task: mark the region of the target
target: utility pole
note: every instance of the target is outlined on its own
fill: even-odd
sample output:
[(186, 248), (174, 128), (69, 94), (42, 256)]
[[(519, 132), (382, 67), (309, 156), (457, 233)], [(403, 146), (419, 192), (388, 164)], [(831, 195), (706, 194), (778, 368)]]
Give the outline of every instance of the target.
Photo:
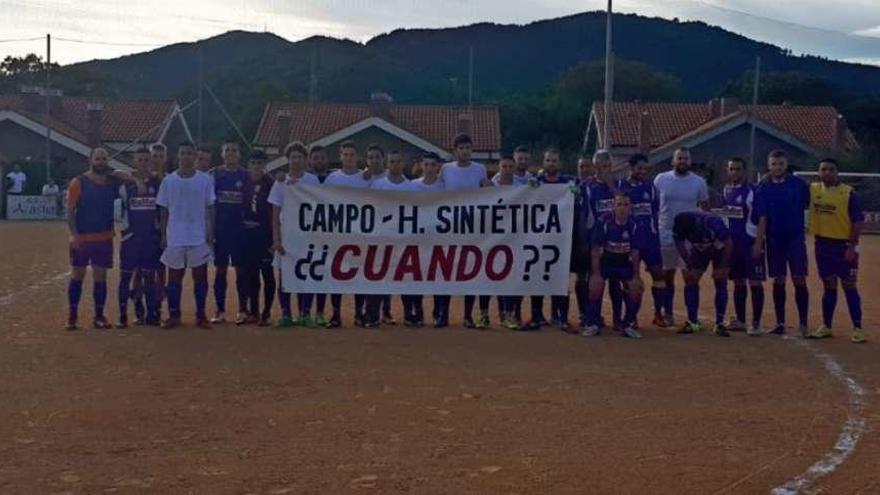
[(760, 56), (756, 56), (756, 62), (753, 89), (752, 108), (750, 115), (751, 122), (750, 131), (750, 150), (749, 155), (753, 174), (758, 175), (758, 166), (755, 154), (756, 154), (756, 135), (755, 114), (759, 99), (760, 75), (761, 60)]
[(614, 86), (613, 77), (614, 76), (613, 67), (612, 30), (612, 19), (613, 11), (612, 0), (608, 0), (607, 10), (606, 33), (605, 72), (604, 118), (602, 138), (603, 137), (602, 147), (611, 154), (611, 144), (610, 137), (611, 129), (613, 90)]
[(46, 154), (45, 170), (47, 183), (52, 177), (51, 164), (52, 160), (51, 155), (51, 128), (50, 124), (51, 110), (51, 47), (51, 35), (47, 33), (46, 40), (45, 87), (45, 100), (46, 138), (45, 142)]
[(310, 68), (309, 91), (309, 101), (310, 105), (314, 105), (316, 103), (317, 95), (317, 78), (316, 69), (317, 47), (314, 47), (311, 54)]
[(204, 84), (203, 61), (203, 53), (201, 44), (198, 49), (198, 115), (197, 138), (197, 146), (202, 147), (203, 131), (203, 92)]
[(468, 107), (470, 112), (473, 102), (474, 78), (474, 53), (473, 44), (469, 48), (469, 64), (468, 87)]

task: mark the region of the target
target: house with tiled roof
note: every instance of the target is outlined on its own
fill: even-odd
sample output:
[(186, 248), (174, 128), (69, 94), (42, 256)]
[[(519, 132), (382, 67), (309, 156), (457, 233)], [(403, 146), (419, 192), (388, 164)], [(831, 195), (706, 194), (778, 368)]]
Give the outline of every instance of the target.
[(47, 134), (49, 138), (54, 178), (64, 180), (87, 169), (89, 151), (96, 146), (103, 146), (109, 149), (113, 157), (110, 165), (123, 169), (128, 168), (133, 143), (140, 142), (150, 143), (159, 142), (172, 146), (185, 139), (192, 138), (179, 104), (172, 100), (138, 100), (66, 96), (57, 91), (46, 91), (42, 88), (25, 87), (17, 94), (0, 94), (0, 152), (9, 162), (31, 164), (41, 171), (46, 160)]
[(370, 102), (361, 104), (269, 102), (266, 106), (253, 142), (254, 148), (264, 150), (272, 159), (267, 168), (273, 170), (286, 164), (286, 157), (280, 156), (287, 143), (298, 141), (310, 146), (318, 145), (325, 146), (330, 163), (338, 162), (338, 145), (349, 140), (354, 141), (362, 153), (369, 144), (377, 144), (387, 151), (396, 150), (403, 154), (405, 163), (410, 164), (425, 152), (435, 152), (447, 161), (452, 158), (450, 149), (455, 136), (460, 133), (472, 135), (474, 160), (484, 162), (498, 160), (501, 144), (499, 107), (490, 105), (458, 106), (396, 104), (387, 94), (373, 94)]
[(672, 103), (626, 102), (612, 103), (611, 111), (610, 137), (603, 136), (604, 107), (601, 102), (594, 103), (591, 114), (588, 135), (596, 148), (609, 148), (620, 162), (635, 153), (644, 153), (659, 169), (668, 168), (674, 151), (681, 147), (689, 147), (693, 162), (711, 168), (721, 167), (731, 157), (738, 156), (748, 160), (751, 153), (751, 131), (755, 129), (755, 154), (757, 167), (763, 167), (765, 157), (773, 150), (782, 149), (789, 153), (794, 166), (811, 167), (818, 158), (825, 156), (837, 156), (857, 150), (859, 145), (844, 119), (833, 106), (766, 105), (740, 105), (736, 99), (723, 98), (704, 103)]

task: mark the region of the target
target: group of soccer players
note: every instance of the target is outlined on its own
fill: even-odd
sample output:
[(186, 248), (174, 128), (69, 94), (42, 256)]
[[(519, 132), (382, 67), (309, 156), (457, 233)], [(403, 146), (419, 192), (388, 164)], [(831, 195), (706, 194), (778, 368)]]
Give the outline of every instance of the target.
[[(121, 199), (124, 213), (121, 233), (117, 328), (128, 327), (131, 302), (136, 325), (180, 326), (182, 281), (187, 268), (192, 272), (197, 327), (226, 323), (227, 267), (234, 267), (238, 302), (234, 323), (270, 326), (276, 293), (281, 311), (276, 327), (341, 327), (342, 294), (331, 294), (328, 314), (325, 294), (297, 294), (295, 314), (292, 298), (276, 281), (277, 257), (286, 255), (280, 236), (285, 189), (298, 183), (394, 191), (450, 191), (498, 187), (538, 187), (542, 184), (567, 184), (576, 198), (571, 269), (575, 276), (575, 298), (580, 324), (569, 323), (569, 296), (551, 296), (549, 321), (544, 315), (544, 297), (530, 297), (530, 319), (523, 320), (523, 296), (496, 297), (500, 325), (515, 330), (535, 330), (548, 326), (594, 338), (608, 326), (629, 338), (640, 338), (638, 315), (643, 296), (642, 265), (650, 276), (655, 327), (674, 327), (675, 272), (683, 272), (686, 318), (678, 333), (695, 333), (705, 328), (699, 319), (700, 280), (711, 264), (715, 290), (714, 334), (727, 337), (730, 330), (744, 330), (750, 335), (785, 334), (786, 284), (789, 273), (794, 286), (801, 335), (816, 338), (830, 337), (838, 284), (842, 285), (853, 322), (852, 342), (865, 342), (857, 284), (858, 246), (863, 218), (854, 189), (839, 182), (836, 161), (827, 158), (819, 164), (819, 182), (809, 185), (789, 172), (787, 155), (780, 150), (769, 154), (767, 174), (758, 184), (749, 183), (744, 160), (730, 159), (721, 204), (711, 205), (706, 180), (691, 171), (690, 151), (684, 147), (673, 153), (672, 170), (654, 176), (647, 156), (630, 156), (628, 178), (614, 178), (610, 153), (602, 151), (578, 161), (576, 177), (562, 174), (558, 149), (544, 150), (539, 174), (530, 173), (532, 152), (524, 145), (501, 157), (497, 174), (490, 178), (483, 164), (472, 161), (471, 137), (460, 134), (452, 144), (453, 161), (443, 164), (436, 154), (426, 153), (415, 167), (421, 176), (411, 181), (404, 174), (403, 154), (372, 145), (365, 150), (366, 168), (359, 167), (359, 151), (352, 141), (340, 144), (339, 169), (329, 171), (326, 149), (293, 142), (284, 150), (288, 170), (273, 176), (265, 171), (267, 155), (255, 150), (243, 167), (240, 146), (231, 140), (221, 147), (222, 164), (211, 168), (211, 154), (186, 142), (179, 145), (173, 173), (163, 144), (135, 149), (133, 174), (110, 171), (108, 150), (98, 147), (91, 152), (89, 171), (71, 181), (68, 203), (72, 273), (68, 292), (70, 310), (67, 329), (77, 330), (79, 300), (87, 266), (93, 267), (96, 329), (112, 327), (103, 312), (107, 295), (106, 270), (113, 266), (114, 201)], [(818, 271), (825, 285), (822, 325), (809, 332), (805, 210), (809, 210), (809, 229), (815, 236)], [(366, 329), (394, 323), (391, 295), (354, 295), (354, 323)], [(490, 327), (491, 295), (464, 296), (463, 326), (480, 329)], [(424, 296), (402, 295), (404, 325), (415, 327), (425, 326)], [(772, 279), (776, 324), (766, 332), (761, 327), (766, 271)], [(450, 324), (450, 296), (433, 295), (433, 325), (440, 329)], [(213, 285), (215, 317), (207, 318), (208, 265), (212, 260), (215, 266)], [(601, 310), (606, 286), (611, 304), (610, 324), (606, 324)], [(735, 318), (727, 322), (728, 288), (732, 280)], [(751, 294), (752, 320), (747, 320), (746, 303)]]

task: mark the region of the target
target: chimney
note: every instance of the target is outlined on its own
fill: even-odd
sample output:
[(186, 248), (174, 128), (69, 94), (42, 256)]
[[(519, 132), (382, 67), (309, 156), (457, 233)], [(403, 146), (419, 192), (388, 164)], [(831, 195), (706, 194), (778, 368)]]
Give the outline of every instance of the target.
[(650, 114), (646, 112), (642, 112), (639, 117), (639, 123), (638, 146), (639, 152), (646, 155), (650, 152), (651, 148), (652, 134), (652, 120)]
[(371, 94), (370, 102), (371, 110), (371, 116), (380, 118), (387, 121), (391, 121), (391, 106), (393, 102), (393, 98), (389, 94), (380, 92), (375, 92)]
[(740, 110), (739, 100), (735, 98), (723, 97), (720, 103), (721, 116), (727, 116), (736, 113)]
[(468, 113), (459, 114), (457, 121), (457, 134), (466, 134), (472, 137), (473, 127), (473, 116)]
[(846, 138), (848, 127), (846, 120), (842, 115), (837, 115), (833, 123), (832, 147), (831, 152), (836, 155), (845, 152)]
[(278, 110), (277, 121), (279, 137), (279, 154), (283, 153), (284, 149), (290, 141), (292, 121), (292, 114), (290, 110), (286, 109)]
[(88, 144), (91, 146), (99, 146), (102, 142), (102, 122), (104, 105), (100, 103), (88, 103), (86, 108), (87, 120), (87, 134)]
[(716, 119), (721, 117), (721, 102), (719, 98), (715, 98), (709, 101), (709, 107), (710, 119)]

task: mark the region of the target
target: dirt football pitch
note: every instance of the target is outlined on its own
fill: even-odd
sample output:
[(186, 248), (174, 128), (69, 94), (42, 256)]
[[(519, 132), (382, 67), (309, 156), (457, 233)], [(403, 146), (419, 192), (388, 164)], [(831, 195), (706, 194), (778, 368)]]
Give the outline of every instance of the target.
[[(497, 329), (478, 331), (460, 328), (412, 330), (397, 326), (368, 331), (347, 326), (338, 330), (257, 328), (222, 325), (209, 331), (192, 328), (192, 305), (185, 306), (186, 327), (171, 332), (150, 328), (69, 333), (62, 330), (66, 315), (67, 235), (63, 223), (0, 223), (0, 494), (191, 493), (201, 494), (468, 493), (751, 494), (786, 487), (776, 493), (879, 494), (880, 482), (880, 236), (863, 239), (861, 281), (869, 343), (858, 347), (848, 342), (849, 321), (841, 295), (836, 338), (820, 342), (774, 337), (720, 339), (711, 335), (682, 336), (646, 327), (642, 341), (630, 341), (609, 333), (591, 340), (551, 330), (525, 334)], [(811, 279), (811, 325), (819, 324), (821, 288)], [(81, 322), (85, 328), (92, 315), (90, 280), (84, 288)], [(704, 284), (702, 314), (712, 315), (712, 287)], [(108, 314), (115, 319), (115, 271), (111, 275)], [(647, 294), (640, 322), (647, 327), (652, 302)], [(768, 290), (766, 319), (771, 319), (772, 305)], [(190, 283), (185, 284), (184, 300), (191, 302)], [(452, 315), (460, 316), (460, 301), (456, 301)], [(230, 283), (230, 308), (237, 307)], [(395, 314), (400, 318), (400, 300), (395, 298)]]

